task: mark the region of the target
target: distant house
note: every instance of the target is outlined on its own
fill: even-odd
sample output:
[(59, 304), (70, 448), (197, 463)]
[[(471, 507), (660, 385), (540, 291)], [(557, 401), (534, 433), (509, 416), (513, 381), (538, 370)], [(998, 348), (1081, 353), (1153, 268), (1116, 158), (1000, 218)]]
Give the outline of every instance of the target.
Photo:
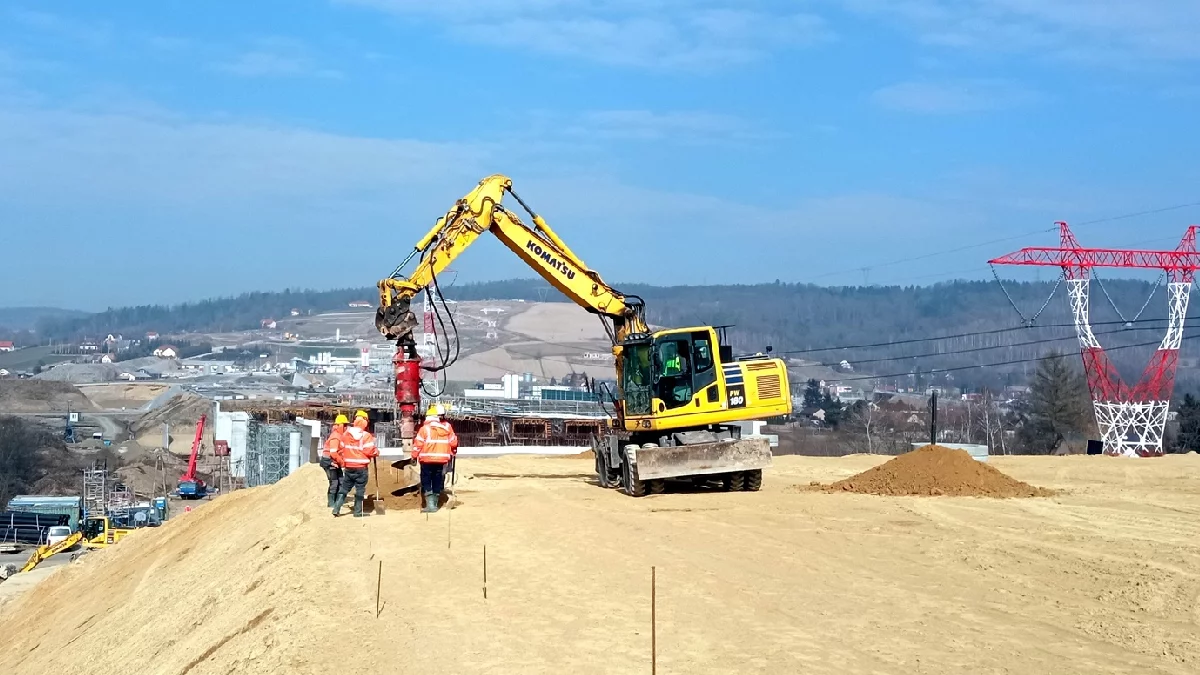
[(349, 303), (349, 307), (354, 308), (369, 308), (373, 306), (370, 302), (364, 301), (354, 301)]
[(8, 377), (10, 374), (9, 370), (4, 369), (0, 369), (0, 378)]
[(273, 319), (268, 318), (261, 321), (261, 329), (275, 329), (277, 326), (277, 322)]
[(146, 334), (146, 339), (152, 342), (158, 340), (159, 336), (160, 335), (156, 332), (151, 331)]
[(110, 364), (116, 362), (116, 355), (109, 353), (105, 353), (100, 357), (100, 362), (104, 364)]
[(80, 352), (95, 352), (99, 350), (99, 345), (97, 342), (90, 340), (84, 340), (79, 346)]
[(11, 352), (15, 351), (15, 344), (11, 341), (0, 341), (0, 352)]
[(294, 317), (300, 315), (301, 313), (299, 309), (294, 308), (290, 310), (290, 315)]
[(154, 350), (153, 355), (161, 358), (174, 359), (178, 358), (179, 349), (171, 345), (164, 345)]

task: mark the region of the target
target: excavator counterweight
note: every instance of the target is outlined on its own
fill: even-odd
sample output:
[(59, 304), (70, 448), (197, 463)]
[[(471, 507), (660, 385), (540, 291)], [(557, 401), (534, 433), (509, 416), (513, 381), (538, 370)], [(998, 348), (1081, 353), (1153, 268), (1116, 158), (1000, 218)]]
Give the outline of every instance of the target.
[[(792, 409), (787, 370), (782, 360), (760, 354), (736, 359), (722, 332), (710, 325), (652, 331), (645, 321), (645, 305), (640, 297), (619, 292), (589, 268), (513, 190), (510, 178), (498, 174), (487, 177), (437, 221), (390, 276), (378, 282), (380, 301), (376, 314), (376, 328), (396, 345), (394, 372), (402, 442), (409, 447), (420, 407), (420, 373), (448, 368), (450, 362), (426, 366), (420, 359), (413, 334), (418, 323), (410, 305), (417, 292), (437, 287), (437, 275), (484, 232), (490, 232), (550, 284), (587, 311), (600, 317), (610, 338), (616, 366), (617, 393), (612, 402), (616, 412), (611, 434), (594, 448), (600, 485), (621, 488), (633, 496), (664, 491), (666, 479), (687, 479), (697, 483), (718, 481), (729, 490), (758, 490), (763, 469), (771, 463), (771, 451), (765, 437), (743, 438), (739, 423), (789, 414)], [(510, 194), (529, 215), (532, 226), (502, 205), (504, 195)], [(406, 277), (402, 272), (415, 257), (418, 263)]]

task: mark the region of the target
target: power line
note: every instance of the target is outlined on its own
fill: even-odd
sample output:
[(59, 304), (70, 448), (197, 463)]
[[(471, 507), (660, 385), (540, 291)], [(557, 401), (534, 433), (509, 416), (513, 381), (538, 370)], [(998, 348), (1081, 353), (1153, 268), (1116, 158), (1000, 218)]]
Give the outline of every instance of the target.
[[(1062, 358), (1064, 355), (1046, 355), (1038, 357), (964, 366), (951, 367), (922, 371), (922, 375), (929, 375), (969, 370), (979, 368), (989, 368), (1038, 362), (1055, 358)], [(837, 378), (837, 382), (843, 382), (873, 380), (906, 377), (914, 374), (910, 372), (892, 374), (863, 376), (848, 378)], [(1157, 345), (1161, 344), (1161, 340), (1106, 348), (1105, 353), (1126, 349)], [(1200, 337), (1200, 335), (1182, 336), (1182, 340), (1189, 340)]]
[[(774, 352), (780, 354), (800, 354), (851, 349), (859, 349), (883, 347), (951, 339), (958, 339), (970, 337), (999, 334), (1009, 332), (1034, 329), (1065, 328), (1074, 328), (1076, 324), (1047, 324), (1027, 326), (1016, 326), (955, 334), (943, 336), (936, 336), (916, 338), (868, 344), (836, 346)], [(1125, 321), (1110, 321), (1106, 322), (1092, 322), (1091, 326), (1118, 325), (1126, 325)], [(1167, 319), (1142, 319), (1136, 323), (1162, 323)]]
[(1141, 216), (1158, 214), (1191, 207), (1196, 207), (1200, 206), (1200, 202), (1191, 202), (1189, 203), (1129, 213), (1116, 216), (1098, 219), (1076, 223), (1080, 226), (1122, 220)]
[[(900, 361), (909, 359), (932, 358), (970, 353), (975, 353), (1000, 349), (1007, 349), (1079, 339), (1077, 335), (1068, 335), (1059, 337), (1035, 340), (1010, 344), (968, 348), (957, 350), (900, 356), (860, 360), (854, 360), (854, 365), (895, 361)], [(1100, 336), (1123, 332), (1127, 330), (1122, 328), (1108, 331), (1097, 331), (1093, 335)], [(813, 365), (831, 367), (839, 365), (834, 363), (812, 364)]]

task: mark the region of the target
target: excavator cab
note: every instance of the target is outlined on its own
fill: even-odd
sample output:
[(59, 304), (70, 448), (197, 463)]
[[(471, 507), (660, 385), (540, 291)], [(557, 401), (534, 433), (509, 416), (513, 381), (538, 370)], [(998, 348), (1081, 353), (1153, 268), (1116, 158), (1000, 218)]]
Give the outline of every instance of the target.
[(717, 355), (728, 351), (717, 342), (715, 331), (709, 326), (664, 331), (633, 341), (623, 342), (621, 352), (623, 381), (624, 411), (627, 416), (637, 417), (721, 410), (726, 398)]

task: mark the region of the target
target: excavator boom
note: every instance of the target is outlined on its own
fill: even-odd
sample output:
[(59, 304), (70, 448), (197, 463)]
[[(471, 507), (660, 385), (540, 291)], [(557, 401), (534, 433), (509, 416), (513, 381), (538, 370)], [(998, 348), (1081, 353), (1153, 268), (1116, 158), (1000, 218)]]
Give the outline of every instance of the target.
[[(483, 179), (476, 188), (456, 203), (417, 244), (409, 257), (390, 277), (379, 282), (380, 304), (376, 317), (376, 328), (385, 336), (401, 345), (413, 344), (412, 333), (417, 323), (410, 304), (416, 294), (436, 283), (437, 276), (484, 232), (488, 230), (544, 279), (577, 304), (611, 322), (610, 336), (615, 343), (631, 334), (648, 332), (644, 317), (644, 304), (640, 298), (622, 294), (604, 282), (598, 273), (592, 270), (562, 241), (541, 216), (532, 211), (512, 189), (511, 178), (497, 174)], [(532, 227), (523, 222), (519, 216), (501, 205), (505, 193), (511, 194), (528, 213), (533, 223)], [(401, 271), (414, 256), (420, 257), (417, 267), (407, 278), (400, 275)]]

